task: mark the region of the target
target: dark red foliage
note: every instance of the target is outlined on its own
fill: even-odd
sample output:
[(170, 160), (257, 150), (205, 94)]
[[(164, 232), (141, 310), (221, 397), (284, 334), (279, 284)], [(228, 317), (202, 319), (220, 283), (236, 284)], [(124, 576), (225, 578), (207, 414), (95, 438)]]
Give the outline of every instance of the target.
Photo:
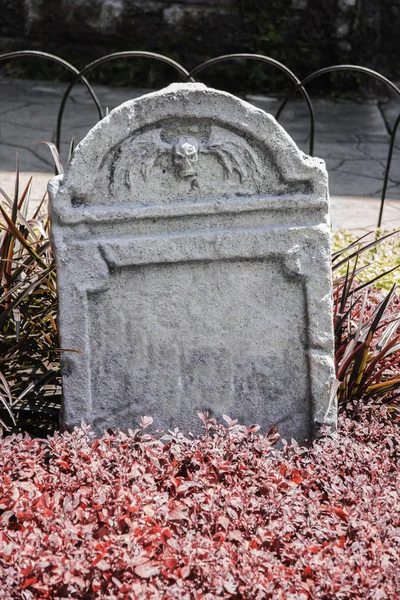
[[(257, 434), (257, 427), (244, 428), (227, 419), (228, 427), (218, 426), (205, 419), (206, 433), (202, 439), (188, 440), (176, 432), (158, 439), (141, 430), (125, 435), (121, 433), (94, 440), (85, 429), (53, 437), (45, 441), (17, 435), (0, 439), (0, 599), (63, 598), (95, 599), (202, 599), (227, 598), (293, 600), (398, 599), (400, 587), (400, 423), (372, 413), (355, 423), (342, 415), (338, 436), (328, 436), (307, 449), (294, 445), (274, 450), (275, 430), (265, 437)], [(143, 430), (151, 419), (142, 420)]]

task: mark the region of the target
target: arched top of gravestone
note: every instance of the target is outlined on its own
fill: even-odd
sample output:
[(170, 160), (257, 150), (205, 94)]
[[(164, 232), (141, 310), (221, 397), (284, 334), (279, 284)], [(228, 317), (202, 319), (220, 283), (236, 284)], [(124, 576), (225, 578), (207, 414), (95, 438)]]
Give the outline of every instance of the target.
[(144, 206), (177, 203), (189, 204), (212, 199), (233, 199), (271, 195), (277, 196), (295, 193), (323, 196), (326, 192), (326, 173), (323, 161), (305, 155), (272, 116), (228, 93), (209, 88), (201, 83), (173, 84), (160, 91), (148, 94), (120, 105), (95, 126), (78, 146), (61, 187), (60, 201), (72, 207), (122, 205)]

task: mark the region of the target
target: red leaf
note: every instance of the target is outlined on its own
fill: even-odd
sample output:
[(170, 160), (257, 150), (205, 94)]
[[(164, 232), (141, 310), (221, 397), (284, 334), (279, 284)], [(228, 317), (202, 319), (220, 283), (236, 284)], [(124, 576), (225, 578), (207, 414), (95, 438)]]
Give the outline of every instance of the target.
[(171, 521), (188, 520), (188, 516), (185, 513), (178, 509), (173, 509), (167, 513), (167, 520)]
[(178, 563), (177, 559), (173, 558), (169, 558), (164, 560), (164, 563), (167, 568), (171, 570), (171, 571), (175, 569), (175, 568)]
[(159, 574), (160, 569), (158, 565), (154, 565), (151, 561), (146, 562), (146, 563), (136, 566), (134, 570), (137, 575), (142, 578), (150, 578), (155, 576)]
[(260, 425), (259, 425), (253, 424), (255, 425), (251, 425), (248, 427), (248, 431), (251, 433), (254, 433), (259, 431), (261, 429)]
[(170, 529), (166, 528), (164, 528), (161, 532), (160, 536), (163, 542), (164, 542), (172, 537), (172, 533)]
[(65, 461), (60, 459), (61, 460), (57, 460), (54, 462), (67, 470), (71, 470), (71, 464)]
[(333, 510), (334, 512), (338, 517), (339, 518), (344, 521), (347, 522), (349, 517), (348, 513), (347, 513), (340, 507), (334, 507)]
[(308, 564), (303, 571), (303, 576), (307, 578), (312, 578), (314, 577), (314, 573), (310, 566)]
[(230, 523), (229, 519), (223, 516), (219, 516), (217, 520), (217, 523), (223, 527), (226, 531), (228, 528)]
[(90, 566), (93, 567), (97, 565), (103, 558), (106, 555), (103, 553), (99, 554), (98, 554), (96, 558), (90, 563)]
[(227, 415), (225, 414), (224, 413), (222, 417), (230, 428), (237, 424), (237, 420), (234, 420)]
[(226, 591), (231, 594), (235, 594), (237, 589), (237, 586), (234, 580), (232, 579), (226, 579), (223, 585)]
[(228, 538), (230, 540), (234, 540), (240, 543), (243, 541), (243, 537), (242, 533), (238, 530), (234, 530), (229, 533)]
[(153, 422), (153, 418), (150, 416), (142, 416), (141, 419), (141, 427), (144, 429), (151, 425)]
[(294, 484), (300, 485), (303, 481), (302, 477), (300, 476), (300, 472), (295, 470), (293, 475), (291, 479), (291, 482), (296, 483)]
[(102, 525), (95, 531), (93, 535), (94, 539), (100, 539), (109, 534), (109, 528), (104, 525)]
[(184, 566), (181, 570), (182, 577), (183, 579), (187, 579), (190, 575), (191, 574), (191, 570), (189, 566)]
[(21, 588), (24, 589), (36, 583), (37, 582), (37, 578), (36, 577), (33, 577), (25, 579), (23, 583), (21, 584)]
[(188, 510), (187, 506), (181, 501), (174, 501), (170, 502), (169, 509), (167, 516), (167, 520), (188, 520), (187, 512)]

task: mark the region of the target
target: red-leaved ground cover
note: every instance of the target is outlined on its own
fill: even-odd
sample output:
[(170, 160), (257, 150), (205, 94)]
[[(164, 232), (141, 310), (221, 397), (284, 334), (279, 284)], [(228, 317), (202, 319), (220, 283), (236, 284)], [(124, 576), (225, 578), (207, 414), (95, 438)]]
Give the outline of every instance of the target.
[[(228, 420), (227, 427), (205, 420), (205, 436), (190, 441), (176, 432), (161, 439), (142, 430), (126, 434), (111, 434), (95, 441), (84, 428), (71, 434), (57, 434), (45, 441), (17, 435), (0, 439), (0, 561), (1, 599), (61, 598), (148, 599), (192, 599), (233, 598), (292, 600), (321, 599), (396, 599), (400, 597), (400, 431), (399, 422), (371, 410), (356, 421), (341, 416), (337, 436), (328, 435), (307, 449), (294, 444), (275, 450), (276, 432), (260, 437), (256, 427), (246, 428)], [(152, 420), (144, 417), (142, 424), (144, 429)]]

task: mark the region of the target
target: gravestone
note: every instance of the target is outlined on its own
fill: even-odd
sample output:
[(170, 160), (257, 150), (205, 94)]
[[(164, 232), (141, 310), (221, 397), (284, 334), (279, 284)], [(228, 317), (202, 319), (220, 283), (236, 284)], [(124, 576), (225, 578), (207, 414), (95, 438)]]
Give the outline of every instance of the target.
[(53, 242), (57, 260), (61, 348), (78, 352), (62, 352), (63, 402), (63, 424), (67, 429), (86, 421), (99, 435), (105, 428), (126, 429), (138, 423), (142, 415), (151, 415), (157, 427), (196, 433), (202, 429), (197, 411), (207, 411), (219, 418), (225, 413), (245, 424), (259, 423), (264, 431), (276, 424), (284, 437), (302, 442), (317, 434), (321, 424), (335, 426), (336, 408), (329, 398), (334, 375), (327, 173), (323, 161), (304, 155), (274, 118), (232, 95), (197, 84), (176, 84), (123, 104), (98, 123), (78, 146), (66, 174), (50, 182)]

